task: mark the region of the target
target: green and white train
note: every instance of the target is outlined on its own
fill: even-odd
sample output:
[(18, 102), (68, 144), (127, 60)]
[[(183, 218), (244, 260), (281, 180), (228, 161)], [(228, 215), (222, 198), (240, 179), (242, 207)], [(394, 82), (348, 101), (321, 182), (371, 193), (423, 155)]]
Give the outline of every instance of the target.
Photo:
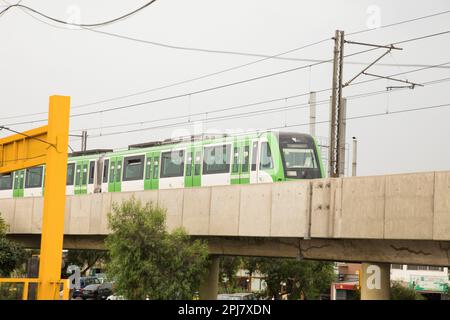
[[(256, 134), (228, 136), (221, 136), (168, 140), (129, 146), (127, 151), (95, 150), (83, 153), (69, 154), (66, 184), (66, 195), (74, 195), (107, 192), (113, 192), (223, 185), (264, 183), (300, 179), (321, 178), (325, 176), (319, 149), (313, 137), (307, 134), (270, 131)], [(45, 177), (45, 165), (0, 175), (0, 198), (42, 196)]]

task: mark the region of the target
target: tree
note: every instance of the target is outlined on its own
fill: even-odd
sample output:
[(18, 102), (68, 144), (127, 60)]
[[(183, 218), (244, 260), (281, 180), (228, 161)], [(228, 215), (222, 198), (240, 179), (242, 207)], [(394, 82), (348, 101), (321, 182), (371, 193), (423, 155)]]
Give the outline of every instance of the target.
[(76, 265), (80, 267), (80, 273), (84, 276), (88, 270), (94, 266), (98, 262), (102, 261), (106, 261), (108, 257), (107, 251), (101, 250), (69, 250), (66, 259), (66, 266), (72, 265)]
[(24, 263), (26, 260), (27, 255), (26, 252), (21, 245), (7, 239), (6, 238), (6, 233), (8, 229), (8, 226), (0, 215), (0, 277), (8, 277), (11, 273), (13, 271)]
[(219, 288), (220, 292), (231, 293), (236, 292), (236, 275), (238, 271), (240, 266), (242, 265), (242, 261), (241, 257), (233, 256), (221, 256), (219, 266)]
[(304, 260), (300, 261), (292, 259), (260, 258), (258, 264), (258, 268), (262, 273), (266, 275), (266, 279), (268, 295), (272, 296), (276, 299), (280, 299), (280, 284), (285, 283), (289, 299), (318, 299), (320, 294), (329, 292), (331, 284), (335, 277), (332, 263), (317, 261), (308, 261)]
[(392, 283), (390, 291), (391, 299), (392, 300), (423, 300), (426, 298), (417, 292), (412, 288), (406, 287), (404, 286), (400, 283), (396, 281)]
[(192, 299), (194, 293), (199, 289), (202, 278), (208, 267), (208, 249), (206, 244), (199, 240), (192, 241), (185, 231), (180, 228), (176, 229), (171, 233), (167, 232), (165, 224), (166, 216), (166, 210), (150, 202), (143, 206), (140, 201), (133, 198), (119, 205), (113, 204), (113, 212), (108, 215), (111, 233), (106, 240), (106, 245), (109, 250), (110, 260), (106, 267), (107, 275), (115, 280), (117, 293), (129, 299)]

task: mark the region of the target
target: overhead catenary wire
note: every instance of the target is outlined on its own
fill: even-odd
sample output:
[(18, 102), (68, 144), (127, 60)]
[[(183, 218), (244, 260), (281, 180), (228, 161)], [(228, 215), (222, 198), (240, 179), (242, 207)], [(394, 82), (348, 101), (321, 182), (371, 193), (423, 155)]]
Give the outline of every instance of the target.
[(19, 4), (21, 3), (12, 4), (7, 7), (0, 12), (0, 17), (9, 10), (15, 7), (20, 8), (27, 10), (47, 19), (61, 24), (80, 27), (95, 27), (108, 25), (119, 21), (129, 17), (148, 7), (153, 4), (157, 0), (151, 0), (143, 5), (125, 14), (115, 18), (101, 22), (93, 23), (83, 23), (81, 24), (69, 22), (56, 18), (50, 16), (37, 10), (25, 5)]
[[(186, 121), (141, 128), (119, 131), (98, 134), (96, 135), (90, 135), (91, 138), (95, 138), (108, 136), (125, 134), (159, 129), (176, 127), (186, 125), (191, 125), (196, 123), (207, 123), (245, 118), (258, 116), (285, 111), (290, 111), (296, 109), (305, 108), (309, 106), (309, 103), (302, 103), (288, 106), (277, 107), (263, 110), (246, 112), (241, 113), (215, 117), (206, 119), (201, 119), (197, 121)], [(388, 93), (387, 90), (371, 92), (345, 97), (350, 100)], [(328, 105), (330, 101), (328, 98), (327, 100), (317, 101), (315, 106), (324, 105)], [(435, 84), (450, 80), (450, 78), (445, 78), (432, 81), (428, 84)], [(95, 130), (100, 129), (100, 130), (105, 128), (95, 128)], [(89, 129), (93, 130), (94, 128)]]
[[(368, 118), (384, 116), (389, 116), (389, 115), (406, 113), (419, 111), (436, 109), (450, 107), (450, 103), (444, 103), (446, 104), (441, 104), (423, 107), (418, 107), (410, 109), (404, 109), (393, 111), (384, 112), (376, 113), (361, 115), (357, 116), (347, 117), (343, 120), (349, 121), (347, 120), (354, 120)], [(328, 124), (331, 120), (324, 120), (322, 121), (308, 122), (286, 125), (277, 126), (269, 127), (262, 129), (246, 131), (241, 133), (233, 133), (233, 136), (245, 136), (254, 133), (260, 133), (275, 130), (297, 127), (308, 126), (314, 124)], [(114, 150), (127, 148), (125, 147), (113, 147)], [(192, 136), (186, 136), (187, 138)], [(209, 134), (207, 133), (201, 133), (204, 134)]]
[(9, 131), (13, 133), (27, 137), (27, 138), (42, 142), (43, 143), (48, 144), (48, 145), (56, 148), (56, 145), (49, 142), (36, 137), (31, 136), (22, 132), (20, 132), (5, 126), (0, 126), (0, 129), (3, 129)]
[[(221, 74), (230, 71), (235, 70), (260, 62), (270, 59), (276, 58), (286, 54), (292, 52), (325, 42), (330, 39), (326, 38), (317, 42), (290, 50), (274, 55), (265, 57), (265, 58), (219, 71), (194, 78), (154, 88), (112, 98), (100, 100), (93, 102), (74, 106), (73, 108), (79, 108), (93, 105), (127, 98), (152, 92), (159, 90), (168, 88), (198, 80)], [(371, 29), (367, 29), (349, 33), (346, 35), (354, 35), (371, 31), (390, 27), (438, 16), (450, 13), (450, 10), (448, 10), (424, 16), (397, 22)], [(19, 117), (40, 115), (41, 114), (46, 114), (46, 112), (39, 112), (30, 114), (13, 116), (5, 118), (0, 118), (1, 119), (10, 119)], [(36, 18), (39, 21), (54, 27), (57, 27), (46, 22)], [(319, 60), (317, 62), (329, 62), (332, 60)], [(31, 17), (35, 18), (34, 16), (30, 14)]]
[[(251, 117), (284, 111), (296, 110), (309, 107), (309, 102), (305, 102), (303, 103), (295, 104), (278, 107), (268, 108), (260, 110), (246, 112), (198, 120), (174, 123), (174, 124), (163, 125), (163, 127), (173, 127), (181, 125), (189, 125), (196, 122), (206, 123), (224, 120), (238, 119), (242, 117)], [(140, 125), (187, 118), (190, 116), (205, 116), (208, 112), (208, 114), (232, 110), (229, 108), (225, 109), (206, 112), (200, 112), (188, 115), (183, 115), (136, 122), (118, 124), (112, 125), (71, 130), (71, 132), (78, 132), (84, 130), (90, 131), (93, 130), (101, 130), (115, 128)], [(371, 92), (357, 94), (345, 97), (349, 100), (363, 98), (378, 95), (391, 93), (386, 90), (380, 90)], [(447, 77), (423, 83), (425, 85), (431, 85), (448, 81), (450, 81), (450, 77)], [(330, 99), (324, 99), (326, 100), (316, 101), (316, 106), (320, 105), (329, 104)], [(278, 101), (287, 100), (287, 98), (278, 98), (271, 101)], [(394, 91), (396, 92), (408, 89), (404, 88), (401, 90)], [(101, 136), (107, 135), (109, 133), (101, 134)], [(145, 127), (141, 129), (145, 132)], [(158, 126), (157, 128), (162, 128)]]
[[(176, 95), (142, 102), (126, 105), (114, 107), (107, 108), (99, 110), (82, 113), (71, 115), (71, 117), (77, 117), (120, 110), (126, 109), (147, 104), (166, 101), (194, 95), (212, 91), (225, 88), (255, 81), (296, 71), (319, 65), (326, 62), (320, 62), (314, 64), (301, 66), (280, 71), (259, 76), (242, 80), (229, 83), (217, 86), (198, 90), (191, 92)], [(393, 45), (410, 42), (414, 41), (421, 40), (450, 33), (450, 30), (442, 32), (436, 33), (401, 41), (393, 43), (390, 43)], [(344, 57), (349, 57), (361, 54), (375, 50), (378, 48), (372, 48), (345, 55)], [(330, 62), (331, 60), (325, 60)]]
[[(252, 103), (238, 105), (236, 106), (227, 107), (200, 113), (202, 114), (206, 113), (207, 114), (238, 109), (253, 106), (279, 101), (286, 99), (291, 99), (309, 95), (311, 92), (303, 92), (298, 94), (289, 96), (284, 96), (279, 98), (264, 100)], [(437, 64), (430, 66), (393, 74), (389, 75), (391, 77), (418, 72), (425, 70), (431, 69), (437, 66), (447, 65), (450, 64), (450, 60), (448, 62)], [(36, 120), (20, 122), (5, 124), (9, 126), (14, 126), (34, 123), (39, 122), (44, 122), (48, 119), (39, 119), (41, 120)], [(372, 79), (364, 80), (350, 84), (349, 87), (357, 85), (380, 80), (379, 78), (374, 78)], [(320, 93), (329, 91), (333, 88), (326, 88), (319, 90), (315, 90), (316, 93)], [(153, 102), (146, 102), (149, 103), (155, 103)]]

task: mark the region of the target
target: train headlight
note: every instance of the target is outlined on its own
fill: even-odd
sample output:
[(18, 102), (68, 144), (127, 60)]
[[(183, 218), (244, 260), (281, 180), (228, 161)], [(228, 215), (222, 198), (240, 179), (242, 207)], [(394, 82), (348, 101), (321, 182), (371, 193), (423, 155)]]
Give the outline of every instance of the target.
[(297, 172), (295, 171), (287, 171), (287, 176), (294, 177), (298, 176), (297, 175)]

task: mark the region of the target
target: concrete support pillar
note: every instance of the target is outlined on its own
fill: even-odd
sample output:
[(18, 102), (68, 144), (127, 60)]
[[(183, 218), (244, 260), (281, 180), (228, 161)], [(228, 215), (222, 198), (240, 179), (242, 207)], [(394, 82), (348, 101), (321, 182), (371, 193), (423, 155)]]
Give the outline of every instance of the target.
[(360, 283), (361, 293), (361, 300), (390, 300), (390, 264), (383, 263), (383, 264), (366, 263), (362, 263), (361, 279)]
[(200, 287), (199, 296), (200, 300), (217, 300), (218, 291), (219, 271), (219, 256), (210, 256), (210, 265), (208, 271), (205, 275), (203, 279), (202, 283)]

